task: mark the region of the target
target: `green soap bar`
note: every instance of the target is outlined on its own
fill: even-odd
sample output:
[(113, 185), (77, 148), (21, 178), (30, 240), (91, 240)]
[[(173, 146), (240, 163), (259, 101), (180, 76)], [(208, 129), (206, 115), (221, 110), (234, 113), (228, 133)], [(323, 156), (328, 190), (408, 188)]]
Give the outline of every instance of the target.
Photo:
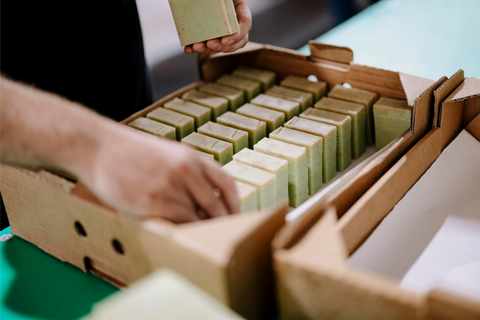
[(197, 104), (192, 102), (187, 101), (177, 98), (175, 98), (164, 105), (165, 108), (174, 111), (193, 117), (195, 119), (195, 123), (196, 129), (202, 125), (211, 120), (211, 110), (208, 108)]
[(199, 88), (199, 90), (205, 93), (225, 98), (229, 101), (229, 110), (234, 111), (245, 103), (244, 93), (243, 91), (232, 88), (217, 84), (211, 83), (207, 83)]
[(181, 0), (169, 0), (170, 6), (181, 45), (184, 46), (200, 42), (233, 34), (239, 32), (239, 26), (235, 9), (232, 1), (205, 0), (199, 1), (193, 0), (189, 1)]
[(223, 115), (217, 118), (217, 123), (248, 132), (249, 136), (249, 145), (252, 149), (254, 144), (255, 144), (266, 136), (266, 123), (263, 121), (261, 121), (238, 114), (232, 112), (228, 112)]
[(202, 157), (206, 159), (213, 160), (215, 159), (213, 154), (206, 153), (201, 151), (196, 150), (197, 154), (199, 154), (201, 158)]
[(365, 152), (366, 146), (365, 108), (363, 105), (344, 101), (325, 97), (315, 104), (315, 108), (347, 115), (351, 117), (352, 129), (352, 155), (353, 159), (357, 159)]
[(311, 81), (304, 77), (295, 76), (291, 75), (286, 77), (281, 83), (281, 86), (307, 92), (312, 93), (314, 97), (314, 102), (318, 101), (322, 97), (326, 94), (327, 88), (327, 83), (322, 81), (315, 82)]
[(352, 158), (352, 142), (351, 121), (351, 117), (346, 115), (318, 109), (308, 108), (299, 117), (335, 126), (337, 129), (337, 170), (342, 171), (346, 169), (351, 164)]
[(263, 94), (262, 94), (253, 99), (251, 103), (262, 107), (278, 111), (284, 113), (286, 121), (287, 121), (294, 117), (299, 115), (300, 109), (300, 103), (284, 99)]
[(202, 105), (211, 109), (212, 115), (212, 120), (215, 121), (217, 117), (221, 115), (227, 111), (229, 106), (229, 101), (225, 98), (214, 96), (201, 92), (197, 90), (191, 90), (182, 95), (182, 99), (196, 103)]
[(260, 120), (265, 122), (267, 126), (267, 134), (268, 134), (277, 128), (283, 125), (285, 121), (285, 117), (284, 113), (265, 108), (261, 107), (251, 104), (246, 104), (235, 111), (239, 114)]
[(166, 125), (157, 121), (152, 120), (147, 118), (142, 117), (136, 119), (128, 124), (129, 126), (141, 131), (160, 137), (169, 139), (176, 140), (176, 131), (174, 127)]
[(262, 90), (265, 91), (274, 85), (276, 81), (276, 75), (274, 72), (246, 66), (242, 66), (233, 71), (233, 75), (260, 82), (262, 85)]
[(296, 117), (285, 124), (285, 127), (292, 129), (319, 136), (323, 138), (323, 155), (322, 160), (323, 178), (325, 183), (329, 182), (334, 177), (336, 173), (337, 162), (336, 158), (337, 154), (337, 144), (336, 137), (337, 139), (336, 127), (318, 122)]
[(258, 209), (258, 200), (257, 189), (256, 187), (239, 181), (235, 181), (236, 188), (238, 197), (240, 202), (240, 213), (255, 211)]
[(194, 132), (181, 140), (181, 142), (189, 145), (201, 151), (214, 155), (215, 160), (216, 160), (222, 164), (226, 164), (232, 160), (233, 152), (233, 147), (231, 143), (226, 142), (213, 138), (200, 134)]
[(323, 182), (322, 172), (323, 172), (322, 166), (323, 138), (318, 136), (309, 134), (295, 130), (293, 130), (286, 128), (279, 128), (270, 134), (270, 138), (276, 140), (306, 148), (307, 152), (308, 164), (309, 192), (310, 196), (322, 188)]
[(378, 98), (377, 94), (372, 92), (360, 89), (352, 88), (346, 88), (338, 84), (328, 93), (328, 97), (342, 100), (361, 104), (365, 106), (366, 110), (366, 144), (369, 145), (375, 142), (374, 126), (373, 111), (373, 105)]
[(241, 90), (245, 93), (245, 97), (246, 101), (249, 101), (260, 94), (261, 90), (261, 84), (255, 81), (243, 78), (230, 75), (224, 75), (217, 80), (217, 83), (223, 85), (236, 89)]
[(296, 208), (306, 201), (308, 198), (308, 164), (306, 148), (302, 147), (267, 138), (265, 138), (255, 145), (255, 151), (278, 157), (288, 161), (288, 179), (289, 201), (291, 206)]
[(274, 86), (265, 92), (268, 95), (275, 96), (280, 98), (290, 100), (299, 103), (301, 111), (304, 111), (305, 109), (313, 106), (313, 94), (306, 92), (279, 86)]
[(228, 142), (233, 144), (234, 153), (237, 153), (243, 149), (248, 148), (249, 144), (248, 136), (248, 132), (231, 128), (231, 127), (216, 123), (213, 122), (209, 122), (198, 128), (198, 133), (200, 133), (221, 140)]
[(408, 105), (407, 101), (382, 97), (377, 101), (373, 107), (377, 151), (379, 150), (388, 144), (402, 134), (411, 127), (411, 109)]
[(257, 187), (257, 197), (258, 209), (265, 209), (276, 205), (276, 194), (275, 175), (269, 172), (235, 161), (232, 161), (221, 168), (224, 170), (237, 180)]
[(187, 116), (183, 114), (168, 110), (162, 107), (160, 107), (147, 114), (147, 118), (167, 124), (176, 128), (176, 134), (177, 140), (180, 140), (195, 131), (195, 121), (193, 117)]
[(239, 153), (234, 156), (234, 160), (275, 174), (276, 178), (275, 180), (276, 188), (276, 203), (283, 201), (288, 201), (288, 161), (281, 159), (248, 149), (244, 149)]

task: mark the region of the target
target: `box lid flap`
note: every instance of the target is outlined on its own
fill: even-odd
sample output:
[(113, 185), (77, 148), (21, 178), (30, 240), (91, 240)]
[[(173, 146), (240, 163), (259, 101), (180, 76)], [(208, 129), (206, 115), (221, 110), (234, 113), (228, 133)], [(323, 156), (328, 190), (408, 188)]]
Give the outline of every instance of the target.
[(314, 41), (309, 41), (308, 46), (309, 44), (311, 54), (310, 59), (314, 61), (322, 61), (326, 60), (335, 62), (340, 63), (347, 64), (347, 65), (353, 62), (353, 52), (350, 48), (337, 46), (329, 45)]

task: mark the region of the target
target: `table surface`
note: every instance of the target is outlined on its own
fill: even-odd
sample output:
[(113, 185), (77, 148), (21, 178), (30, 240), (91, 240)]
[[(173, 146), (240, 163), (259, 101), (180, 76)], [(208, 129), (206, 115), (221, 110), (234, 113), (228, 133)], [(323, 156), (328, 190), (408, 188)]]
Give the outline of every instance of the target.
[[(444, 75), (450, 76), (460, 68), (464, 69), (467, 76), (480, 78), (480, 42), (478, 36), (480, 21), (476, 16), (480, 10), (480, 0), (385, 0), (379, 2), (318, 38), (318, 41), (330, 44), (350, 47), (354, 52), (356, 63), (412, 74), (436, 80)], [(20, 319), (76, 319), (88, 314), (94, 304), (117, 291), (115, 287), (92, 275), (88, 274), (45, 253), (33, 245), (15, 236), (9, 241), (0, 243), (0, 316), (1, 320)], [(6, 228), (0, 234), (10, 233), (10, 228)], [(308, 47), (302, 47), (300, 51), (308, 53)]]

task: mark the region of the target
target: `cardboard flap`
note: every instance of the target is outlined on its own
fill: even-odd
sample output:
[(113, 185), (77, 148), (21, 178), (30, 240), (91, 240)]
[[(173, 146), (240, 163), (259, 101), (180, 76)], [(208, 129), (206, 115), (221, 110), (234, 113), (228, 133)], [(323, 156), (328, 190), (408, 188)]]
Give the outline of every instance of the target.
[(466, 130), (480, 142), (480, 114), (479, 114), (466, 126), (465, 130)]
[(457, 101), (461, 101), (479, 96), (480, 96), (480, 79), (474, 78), (465, 78), (463, 83), (458, 86), (455, 91), (450, 94), (446, 100), (445, 98), (444, 104), (451, 103)]
[(464, 80), (464, 73), (461, 69), (456, 72), (453, 76), (444, 82), (439, 88), (434, 91), (435, 102), (434, 107), (434, 123), (433, 121), (434, 126), (440, 126), (440, 113), (441, 103), (461, 84)]
[(428, 294), (429, 310), (430, 315), (435, 319), (444, 320), (464, 319), (469, 320), (479, 319), (480, 309), (480, 303), (476, 300), (472, 300), (467, 296), (458, 294), (458, 292), (448, 292), (441, 289), (434, 289)]
[(310, 59), (313, 61), (325, 61), (325, 60), (334, 62), (349, 65), (353, 60), (353, 52), (350, 48), (337, 46), (329, 45), (314, 41), (309, 41), (308, 46), (309, 44), (311, 54)]

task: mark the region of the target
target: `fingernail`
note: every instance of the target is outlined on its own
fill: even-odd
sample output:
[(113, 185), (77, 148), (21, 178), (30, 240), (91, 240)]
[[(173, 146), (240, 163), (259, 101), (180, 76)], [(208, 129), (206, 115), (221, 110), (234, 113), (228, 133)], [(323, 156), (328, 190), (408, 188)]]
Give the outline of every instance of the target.
[(235, 42), (233, 39), (229, 41), (225, 44), (228, 45), (233, 45)]
[(217, 51), (221, 46), (220, 44), (216, 43), (212, 45), (211, 48), (212, 49)]

